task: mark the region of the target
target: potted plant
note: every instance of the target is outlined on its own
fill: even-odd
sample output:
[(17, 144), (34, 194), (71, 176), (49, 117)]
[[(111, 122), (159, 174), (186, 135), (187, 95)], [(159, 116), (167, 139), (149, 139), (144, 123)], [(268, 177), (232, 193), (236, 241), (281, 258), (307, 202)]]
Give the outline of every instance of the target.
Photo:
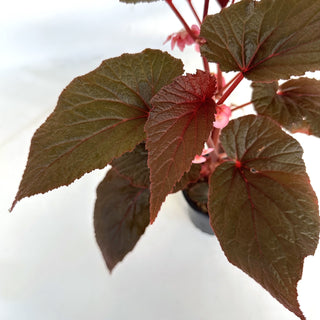
[[(220, 12), (208, 16), (210, 0), (204, 0), (204, 12), (200, 18), (191, 1), (186, 0), (198, 24), (188, 25), (172, 0), (164, 0), (183, 24), (183, 30), (170, 35), (167, 41), (181, 50), (187, 45), (193, 45), (201, 53), (204, 69), (184, 74), (182, 61), (163, 51), (150, 49), (106, 60), (96, 69), (85, 75), (75, 78), (60, 95), (56, 108), (33, 136), (26, 168), (11, 209), (23, 198), (69, 184), (86, 173), (110, 164), (111, 168), (98, 187), (94, 215), (96, 237), (109, 271), (131, 251), (149, 224), (154, 222), (162, 204), (168, 194), (183, 190), (190, 200), (207, 210), (211, 225), (228, 260), (258, 282), (289, 310), (301, 319), (305, 319), (297, 300), (297, 284), (301, 277), (304, 258), (314, 253), (318, 243), (319, 231), (318, 201), (309, 180), (302, 157), (303, 149), (289, 133), (302, 132), (320, 137), (320, 83), (316, 79), (304, 77), (305, 72), (320, 70), (320, 2), (312, 0), (247, 0), (237, 1), (219, 0)], [(244, 78), (251, 80), (253, 91), (251, 101), (237, 106), (225, 105), (226, 100)], [(253, 103), (256, 113), (229, 120), (234, 111)], [(225, 73), (236, 71), (236, 75), (227, 83), (224, 79)], [(157, 0), (121, 0), (128, 3), (153, 2)], [(215, 65), (214, 73), (210, 70)]]

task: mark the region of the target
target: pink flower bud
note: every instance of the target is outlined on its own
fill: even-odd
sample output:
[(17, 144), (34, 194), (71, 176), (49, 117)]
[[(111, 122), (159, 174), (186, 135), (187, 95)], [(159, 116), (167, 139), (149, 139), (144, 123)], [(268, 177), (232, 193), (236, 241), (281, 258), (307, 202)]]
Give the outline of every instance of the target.
[(204, 163), (207, 159), (208, 158), (204, 157), (214, 150), (213, 148), (206, 148), (205, 150), (204, 148), (201, 155), (196, 155), (194, 159), (193, 158), (192, 163), (198, 164), (200, 163)]
[(216, 128), (222, 129), (228, 125), (231, 114), (232, 113), (230, 107), (229, 107), (225, 105), (220, 105), (216, 107), (216, 110), (217, 112), (215, 116), (215, 121), (213, 122), (213, 126)]

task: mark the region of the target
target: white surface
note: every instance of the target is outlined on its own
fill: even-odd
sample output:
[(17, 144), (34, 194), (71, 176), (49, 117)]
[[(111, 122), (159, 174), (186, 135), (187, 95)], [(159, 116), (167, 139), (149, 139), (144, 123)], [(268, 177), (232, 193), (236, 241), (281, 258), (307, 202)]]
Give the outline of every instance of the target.
[[(133, 252), (128, 255), (124, 262), (117, 266), (112, 275), (107, 272), (94, 238), (92, 218), (96, 186), (104, 176), (105, 170), (93, 172), (67, 187), (21, 201), (11, 215), (8, 210), (16, 192), (26, 162), (30, 140), (34, 131), (52, 110), (62, 89), (77, 75), (86, 73), (99, 65), (101, 60), (119, 55), (123, 52), (138, 52), (147, 47), (169, 49), (168, 45), (163, 48), (162, 43), (168, 34), (181, 29), (180, 25), (164, 3), (130, 6), (113, 1), (81, 1), (69, 0), (49, 2), (13, 0), (2, 2), (0, 29), (0, 165), (0, 319), (8, 320), (69, 319), (121, 320), (134, 319), (141, 320), (248, 319), (271, 320), (275, 319), (292, 320), (297, 319), (251, 279), (227, 262), (216, 239), (195, 229), (184, 212), (186, 206), (180, 194), (168, 197), (154, 225), (150, 226)], [(306, 259), (303, 279), (299, 285), (299, 298), (302, 309), (309, 320), (320, 320), (319, 294), (320, 281), (319, 276), (320, 256), (319, 249), (316, 255)], [(313, 186), (319, 195), (320, 187), (318, 177), (319, 139), (301, 136), (305, 149), (305, 158)], [(201, 61), (190, 48), (184, 61), (187, 65), (187, 71), (193, 72), (197, 66), (201, 68)], [(234, 97), (229, 99), (239, 99), (239, 94), (247, 93), (247, 97), (241, 96), (242, 102), (249, 101), (248, 83), (244, 81)], [(174, 56), (184, 56), (175, 50)]]

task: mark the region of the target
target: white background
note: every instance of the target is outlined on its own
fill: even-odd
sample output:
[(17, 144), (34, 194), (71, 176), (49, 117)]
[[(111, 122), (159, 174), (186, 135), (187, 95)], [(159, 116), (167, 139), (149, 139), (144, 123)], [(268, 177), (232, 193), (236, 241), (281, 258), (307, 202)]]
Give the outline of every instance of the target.
[[(120, 320), (135, 319), (139, 320), (250, 319), (268, 320), (279, 319), (297, 319), (251, 279), (227, 262), (215, 237), (209, 236), (194, 228), (185, 212), (186, 206), (180, 194), (169, 196), (154, 224), (150, 226), (133, 252), (109, 275), (95, 241), (92, 218), (96, 187), (107, 170), (94, 171), (71, 185), (45, 194), (22, 200), (12, 213), (7, 213), (18, 187), (26, 162), (30, 140), (35, 130), (52, 111), (63, 88), (76, 76), (89, 72), (100, 64), (101, 60), (120, 55), (124, 52), (140, 52), (146, 47), (169, 50), (171, 46), (162, 44), (167, 35), (182, 28), (165, 3), (126, 5), (114, 0), (65, 0), (45, 1), (1, 0), (0, 23), (0, 251), (0, 319), (9, 320), (71, 319)], [(309, 320), (320, 319), (319, 295), (320, 291), (320, 254), (318, 249), (316, 256), (306, 258), (303, 279), (299, 284), (299, 299), (302, 309)], [(320, 190), (318, 175), (319, 142), (318, 138), (295, 135), (305, 148), (304, 156), (313, 186), (319, 196)], [(190, 47), (182, 55), (177, 49), (171, 54), (184, 59), (188, 73), (202, 67), (200, 58)], [(246, 102), (250, 100), (250, 84), (244, 80), (229, 102)], [(193, 17), (189, 12), (185, 17), (193, 23)], [(185, 7), (185, 1), (178, 0), (179, 7)], [(216, 9), (212, 0), (211, 13)]]

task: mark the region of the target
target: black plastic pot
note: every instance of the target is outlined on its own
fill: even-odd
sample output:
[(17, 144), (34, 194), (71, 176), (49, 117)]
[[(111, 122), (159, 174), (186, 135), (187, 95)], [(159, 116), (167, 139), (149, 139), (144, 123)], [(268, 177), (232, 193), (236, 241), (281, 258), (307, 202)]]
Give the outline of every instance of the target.
[(186, 190), (182, 190), (183, 194), (189, 206), (188, 207), (188, 214), (191, 220), (196, 227), (202, 231), (208, 234), (214, 235), (214, 233), (211, 227), (209, 219), (208, 213), (201, 210), (197, 205), (189, 196)]

